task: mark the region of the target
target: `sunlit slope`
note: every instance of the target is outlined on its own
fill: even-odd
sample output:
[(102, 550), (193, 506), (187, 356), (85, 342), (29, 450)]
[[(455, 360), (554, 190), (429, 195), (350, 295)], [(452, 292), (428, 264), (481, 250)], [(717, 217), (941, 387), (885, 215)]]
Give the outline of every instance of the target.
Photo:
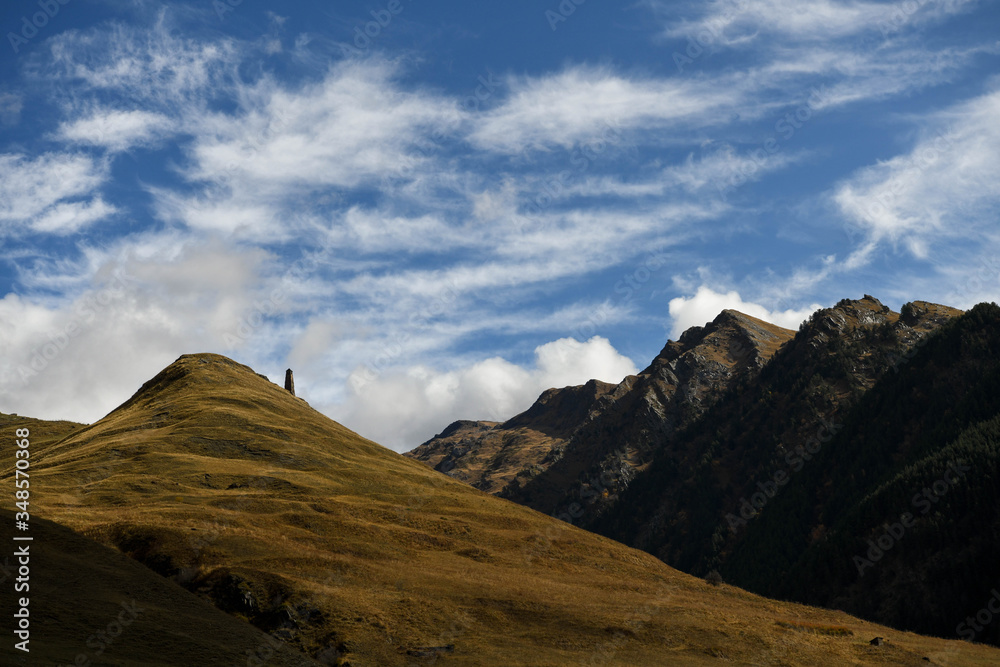
[[(84, 664), (112, 666), (245, 665), (249, 655), (268, 659), (268, 665), (294, 667), (317, 664), (313, 660), (270, 637), (245, 622), (223, 612), (116, 551), (77, 534), (63, 526), (35, 517), (31, 525), (29, 590), (23, 594), (29, 598), (30, 640), (28, 653), (16, 650), (7, 636), (0, 646), (0, 665), (61, 665)], [(13, 592), (6, 589), (0, 597), (5, 634), (10, 635), (9, 621), (17, 609)], [(5, 509), (0, 511), (5, 543), (10, 543), (9, 532), (14, 522), (14, 513)], [(3, 587), (12, 586), (13, 572)]]
[(57, 442), (76, 430), (84, 427), (85, 425), (70, 421), (53, 421), (37, 419), (14, 414), (8, 414), (0, 413), (0, 432), (12, 432), (18, 429), (28, 428), (32, 435), (31, 442), (33, 451), (39, 453), (49, 445)]
[[(721, 657), (739, 664), (927, 664), (995, 664), (1000, 658), (996, 650), (897, 632), (833, 612), (766, 600), (726, 586), (716, 588), (671, 569), (651, 556), (468, 487), (352, 433), (246, 367), (214, 354), (183, 356), (106, 418), (45, 449), (33, 462), (32, 488), (35, 511), (119, 548), (158, 571), (324, 663), (362, 665), (427, 664), (716, 664)], [(875, 636), (888, 637), (890, 644), (874, 648), (868, 642)]]

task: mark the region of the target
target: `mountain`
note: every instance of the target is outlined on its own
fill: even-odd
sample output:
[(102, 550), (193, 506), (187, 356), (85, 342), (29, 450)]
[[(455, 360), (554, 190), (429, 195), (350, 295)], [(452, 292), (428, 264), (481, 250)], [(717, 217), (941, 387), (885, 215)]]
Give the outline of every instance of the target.
[(983, 303), (941, 329), (873, 387), (843, 419), (843, 428), (746, 528), (746, 536), (723, 568), (728, 578), (759, 591), (846, 609), (895, 626), (946, 636), (955, 635), (1000, 645), (1000, 626), (966, 621), (995, 596), (1000, 579), (1000, 307)]
[(561, 457), (567, 443), (577, 429), (602, 407), (602, 399), (616, 388), (612, 384), (592, 380), (585, 385), (546, 390), (530, 409), (504, 423), (471, 421), (456, 421), (426, 443), (405, 454), (457, 479), (489, 493), (497, 493), (516, 478), (528, 478), (538, 474)]
[(798, 448), (823, 446), (842, 426), (843, 414), (921, 339), (961, 313), (954, 309), (920, 302), (903, 307), (908, 317), (902, 317), (868, 295), (861, 300), (843, 300), (834, 307), (817, 311), (752, 380), (735, 387), (697, 423), (691, 423), (681, 436), (661, 443), (655, 464), (631, 485), (620, 506), (587, 523), (588, 527), (653, 553), (666, 562), (687, 572), (705, 573), (718, 567), (743, 534), (730, 528), (745, 505), (778, 470), (795, 473), (811, 454)]
[[(593, 381), (581, 387), (549, 390), (526, 412), (500, 425), (485, 429), (452, 425), (448, 430), (408, 454), (462, 480), (472, 477), (478, 487), (500, 495), (543, 512), (579, 522), (585, 509), (591, 513), (614, 501), (619, 491), (645, 470), (661, 442), (698, 416), (738, 379), (755, 374), (793, 332), (728, 309), (706, 326), (690, 328), (676, 341), (670, 341), (644, 371), (613, 386)], [(497, 476), (490, 466), (476, 466), (474, 475), (469, 475), (469, 458), (486, 449), (495, 461), (526, 462), (518, 473), (510, 474), (515, 466), (496, 467), (505, 473)], [(524, 434), (525, 430), (550, 436), (530, 441)], [(457, 450), (458, 455), (440, 456), (443, 452)]]
[(664, 447), (647, 473), (622, 494), (619, 504), (591, 525), (594, 530), (651, 552), (669, 564), (695, 574), (717, 569), (725, 580), (763, 594), (844, 609), (899, 628), (1000, 644), (997, 627), (969, 630), (1000, 578), (1000, 459), (997, 452), (1000, 382), (1000, 309), (985, 303), (966, 313), (926, 303), (907, 304), (898, 315), (868, 299), (817, 312), (751, 383), (730, 393), (677, 439), (682, 445)]
[[(359, 437), (245, 366), (218, 355), (185, 355), (144, 385), (133, 397), (103, 419), (41, 446), (32, 454), (31, 481), (33, 513), (118, 550), (219, 608), (324, 665), (456, 664), (559, 665), (589, 661), (604, 664), (710, 664), (724, 659), (737, 664), (925, 664), (946, 664), (956, 656), (969, 665), (995, 664), (1000, 655), (995, 649), (899, 632), (836, 612), (764, 599), (727, 585), (713, 585), (670, 568), (652, 556), (475, 489)], [(215, 664), (188, 660), (168, 638), (154, 634), (153, 661), (177, 656), (177, 664)], [(82, 606), (73, 627), (90, 627), (95, 621)], [(42, 618), (48, 596), (43, 588), (32, 604)], [(14, 466), (5, 460), (0, 476), (9, 485)], [(876, 635), (889, 640), (880, 646), (868, 644)], [(52, 569), (71, 584), (65, 568)]]

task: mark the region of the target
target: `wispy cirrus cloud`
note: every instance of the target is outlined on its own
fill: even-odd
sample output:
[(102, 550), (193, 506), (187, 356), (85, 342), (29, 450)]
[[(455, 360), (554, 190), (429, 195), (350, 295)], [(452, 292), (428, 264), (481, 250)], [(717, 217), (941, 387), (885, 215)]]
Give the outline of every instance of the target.
[(46, 153), (34, 158), (21, 154), (0, 154), (0, 222), (7, 233), (28, 229), (60, 232), (73, 231), (107, 216), (116, 210), (99, 198), (89, 199), (108, 178), (107, 165), (86, 155), (67, 153)]
[(859, 170), (841, 184), (833, 195), (833, 200), (850, 225), (865, 232), (872, 242), (888, 241), (902, 244), (918, 257), (927, 257), (930, 245), (935, 238), (971, 238), (995, 226), (1000, 204), (1000, 185), (995, 176), (1000, 170), (1000, 130), (996, 122), (1000, 109), (1000, 92), (996, 90), (929, 115), (920, 122), (920, 137), (908, 152)]
[(169, 12), (165, 9), (159, 12), (152, 25), (142, 28), (120, 22), (112, 22), (90, 30), (69, 30), (48, 39), (49, 57), (38, 72), (50, 80), (67, 82), (91, 91), (112, 91), (118, 99), (144, 104), (172, 107), (180, 103), (204, 104), (206, 94), (215, 95), (231, 90), (230, 83), (237, 78), (234, 69), (241, 58), (239, 41), (226, 39), (202, 40), (178, 31)]
[[(660, 13), (666, 23), (665, 34), (671, 37), (695, 37), (703, 32), (709, 35), (712, 41), (745, 47), (759, 38), (775, 36), (799, 42), (811, 42), (849, 37), (867, 31), (879, 31), (881, 24), (894, 25), (900, 22), (896, 14), (904, 14), (907, 23), (917, 24), (960, 12), (976, 4), (978, 0), (951, 0), (947, 2), (868, 2), (861, 0), (816, 0), (804, 3), (791, 0), (715, 0), (705, 3), (671, 3), (655, 0), (650, 5)], [(695, 9), (696, 17), (678, 16), (679, 11)]]
[(482, 114), (469, 134), (469, 140), (479, 148), (506, 153), (516, 153), (526, 149), (571, 148), (577, 143), (594, 140), (610, 133), (672, 128), (678, 129), (694, 121), (702, 127), (725, 121), (735, 107), (748, 102), (748, 89), (739, 79), (699, 81), (676, 78), (642, 78), (625, 76), (610, 69), (575, 66), (550, 75), (537, 77), (511, 77), (508, 81), (509, 96), (494, 108)]
[(76, 145), (101, 147), (113, 152), (120, 152), (135, 146), (151, 145), (163, 140), (176, 128), (174, 121), (161, 113), (141, 110), (96, 109), (85, 117), (62, 122), (55, 136), (57, 140)]

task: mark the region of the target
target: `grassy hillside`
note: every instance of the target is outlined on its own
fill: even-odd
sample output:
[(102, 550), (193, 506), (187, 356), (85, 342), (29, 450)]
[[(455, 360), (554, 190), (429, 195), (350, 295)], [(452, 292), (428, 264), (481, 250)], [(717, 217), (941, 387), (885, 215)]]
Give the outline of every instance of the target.
[[(87, 665), (164, 667), (182, 665), (245, 665), (250, 654), (276, 667), (304, 667), (318, 663), (240, 620), (229, 615), (117, 551), (97, 543), (55, 523), (34, 516), (31, 523), (30, 564), (29, 617), (31, 621), (30, 654), (15, 649), (7, 636), (0, 647), (0, 665)], [(0, 612), (5, 620), (15, 614), (15, 597), (8, 588), (14, 575), (5, 579)], [(10, 545), (9, 532), (14, 523), (14, 512), (0, 509), (0, 523)]]
[[(32, 465), (34, 512), (122, 550), (237, 618), (248, 621), (323, 664), (379, 665), (442, 664), (562, 665), (567, 664), (716, 664), (721, 658), (737, 664), (929, 664), (995, 665), (1000, 655), (995, 649), (898, 632), (835, 612), (763, 599), (725, 585), (716, 587), (671, 569), (651, 556), (474, 489), (357, 436), (246, 367), (216, 355), (183, 356), (105, 418), (41, 449)], [(875, 635), (890, 639), (886, 646), (869, 645)], [(8, 463), (0, 473), (9, 487), (12, 470)]]

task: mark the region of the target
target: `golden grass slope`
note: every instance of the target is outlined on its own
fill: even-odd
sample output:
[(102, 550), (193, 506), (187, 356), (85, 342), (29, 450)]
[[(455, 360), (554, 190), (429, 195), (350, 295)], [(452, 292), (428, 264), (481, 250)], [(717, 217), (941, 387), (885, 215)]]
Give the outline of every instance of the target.
[[(917, 636), (854, 619), (845, 614), (767, 600), (724, 585), (717, 588), (671, 569), (649, 555), (476, 490), (358, 436), (238, 363), (217, 355), (185, 355), (149, 382), (135, 396), (102, 420), (44, 448), (33, 462), (32, 489), (34, 511), (133, 555), (236, 616), (248, 619), (324, 664), (379, 665), (447, 664), (464, 665), (709, 665), (723, 660), (743, 665), (892, 664), (986, 665), (1000, 662), (1000, 650)], [(13, 457), (6, 457), (1, 475), (9, 489)], [(876, 635), (888, 638), (888, 645), (874, 648), (867, 642)]]

